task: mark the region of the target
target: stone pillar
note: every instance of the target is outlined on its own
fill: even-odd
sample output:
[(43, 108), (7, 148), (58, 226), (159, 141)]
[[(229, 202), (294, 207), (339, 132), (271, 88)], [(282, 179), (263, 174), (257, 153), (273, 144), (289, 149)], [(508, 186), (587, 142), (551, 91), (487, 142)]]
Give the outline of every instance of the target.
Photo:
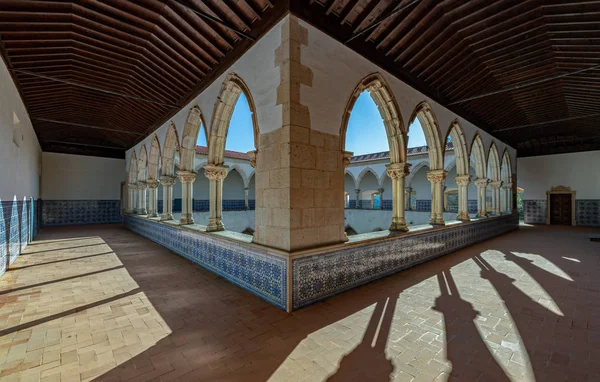
[(209, 210), (210, 208), (209, 222), (206, 229), (207, 232), (223, 231), (225, 227), (222, 221), (222, 190), (223, 180), (227, 175), (227, 166), (207, 164), (204, 167), (206, 176), (209, 180)]
[(427, 179), (431, 182), (432, 188), (432, 203), (430, 224), (435, 225), (445, 225), (445, 222), (443, 218), (443, 185), (447, 172), (444, 170), (430, 170), (427, 174)]
[(458, 187), (458, 201), (459, 205), (458, 210), (457, 220), (464, 221), (469, 221), (470, 219), (468, 209), (468, 186), (471, 180), (471, 175), (462, 175), (454, 177)]
[(249, 190), (246, 186), (246, 188), (244, 188), (245, 208), (247, 210), (249, 210)]
[(504, 211), (508, 214), (512, 214), (512, 187), (512, 183), (509, 183), (502, 186), (502, 187), (505, 193), (505, 206)]
[(494, 181), (490, 183), (490, 185), (493, 191), (492, 198), (492, 211), (494, 215), (500, 215), (502, 214), (501, 207), (501, 203), (500, 190), (503, 183), (502, 181)]
[(412, 210), (412, 200), (411, 202), (412, 197), (412, 193), (413, 189), (411, 187), (407, 187), (406, 189), (405, 198), (405, 209), (408, 210)]
[[(383, 210), (383, 195), (385, 190), (384, 188), (380, 188), (378, 189), (380, 201), (380, 205), (379, 209)], [(374, 208), (374, 205), (373, 206)]]
[(173, 220), (172, 208), (173, 198), (173, 186), (176, 182), (176, 178), (171, 176), (163, 176), (159, 179), (163, 187), (163, 212), (160, 219), (162, 221)]
[(137, 182), (138, 188), (138, 205), (137, 214), (142, 215), (146, 215), (147, 213), (146, 205), (146, 201), (147, 183), (143, 181), (139, 181)]
[(449, 211), (448, 210), (448, 201), (447, 186), (443, 186), (443, 191), (442, 189), (443, 195), (443, 212)]
[(196, 177), (196, 173), (189, 171), (178, 171), (177, 175), (179, 179), (182, 184), (182, 209), (180, 221), (180, 225), (187, 225), (194, 224), (193, 213), (193, 184)]
[(160, 182), (156, 179), (149, 179), (147, 183), (148, 185), (149, 191), (148, 195), (149, 199), (149, 204), (148, 217), (157, 217), (158, 215), (157, 201), (158, 195), (158, 187)]
[(407, 167), (405, 163), (393, 163), (385, 166), (387, 167), (387, 175), (392, 179), (392, 209), (393, 213), (392, 218), (392, 222), (389, 228), (390, 231), (396, 231), (405, 232), (409, 230), (406, 224), (404, 207), (405, 205), (404, 197), (405, 183), (405, 178), (407, 170)]
[(478, 178), (475, 180), (475, 184), (478, 188), (477, 207), (478, 210), (477, 217), (487, 217), (486, 204), (486, 189), (490, 179), (484, 178)]
[(359, 189), (354, 189), (356, 196), (356, 201), (355, 208), (358, 209), (360, 208), (360, 194), (361, 190)]
[(128, 186), (128, 200), (127, 205), (128, 209), (127, 212), (133, 214), (137, 211), (136, 203), (137, 183), (129, 183)]

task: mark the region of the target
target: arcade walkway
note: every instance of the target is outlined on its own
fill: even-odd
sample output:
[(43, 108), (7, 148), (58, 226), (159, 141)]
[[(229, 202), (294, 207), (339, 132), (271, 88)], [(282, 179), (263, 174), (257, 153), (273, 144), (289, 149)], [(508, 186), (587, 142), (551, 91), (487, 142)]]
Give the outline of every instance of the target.
[(527, 227), (342, 294), (299, 311), (288, 314), (123, 227), (118, 225), (44, 229), (0, 281), (0, 380), (89, 380), (100, 376), (102, 380), (276, 380), (389, 381), (490, 381), (494, 380), (595, 381), (600, 379), (600, 245), (587, 240), (587, 234), (595, 230), (581, 228)]

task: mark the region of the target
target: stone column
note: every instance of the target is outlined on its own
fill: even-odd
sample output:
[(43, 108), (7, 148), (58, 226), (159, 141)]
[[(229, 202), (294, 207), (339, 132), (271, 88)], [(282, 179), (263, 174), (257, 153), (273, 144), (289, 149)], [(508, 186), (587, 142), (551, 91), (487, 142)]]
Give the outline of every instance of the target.
[(380, 205), (379, 209), (383, 210), (383, 195), (385, 190), (384, 188), (380, 188), (378, 189), (380, 200)]
[(505, 193), (505, 206), (504, 211), (508, 214), (512, 214), (512, 183), (508, 183), (502, 186), (502, 187)]
[(468, 209), (468, 186), (471, 180), (471, 175), (461, 175), (454, 178), (458, 186), (458, 201), (459, 205), (458, 210), (457, 220), (464, 221), (469, 221), (470, 219)]
[(249, 190), (246, 186), (246, 188), (244, 188), (245, 205), (245, 209), (248, 210), (249, 210)]
[(443, 191), (443, 212), (444, 212), (448, 211), (448, 195), (446, 191), (447, 191), (447, 186), (443, 186), (442, 193)]
[(157, 217), (158, 215), (157, 201), (158, 195), (158, 187), (160, 183), (157, 179), (149, 179), (147, 183), (148, 185), (149, 191), (148, 195), (149, 199), (149, 206), (148, 217)]
[(356, 203), (355, 208), (358, 209), (360, 208), (360, 189), (355, 189), (356, 199)]
[(412, 197), (412, 193), (413, 189), (411, 187), (407, 187), (406, 189), (405, 198), (405, 209), (408, 210), (412, 210), (412, 205), (411, 201)]
[(493, 191), (492, 196), (492, 211), (494, 215), (502, 215), (501, 206), (500, 190), (503, 183), (502, 181), (494, 181), (490, 183), (490, 185)]
[(407, 167), (405, 163), (393, 163), (385, 166), (387, 167), (387, 175), (392, 179), (392, 212), (393, 210), (392, 222), (389, 228), (390, 231), (396, 231), (405, 232), (409, 230), (406, 224), (404, 207), (405, 203), (404, 199), (405, 181), (406, 171)]
[(490, 179), (484, 178), (478, 178), (474, 181), (478, 189), (477, 206), (478, 210), (477, 217), (487, 217), (486, 204), (486, 189)]
[(147, 213), (146, 205), (146, 201), (147, 183), (143, 181), (139, 181), (137, 182), (138, 188), (138, 206), (137, 213), (140, 215), (146, 215)]
[(432, 203), (430, 224), (435, 225), (445, 225), (445, 222), (443, 218), (443, 185), (447, 172), (444, 170), (432, 170), (427, 173), (427, 179), (431, 182), (432, 186)]
[(226, 228), (225, 227), (222, 221), (222, 190), (223, 180), (227, 175), (227, 166), (221, 165), (206, 164), (204, 167), (206, 176), (209, 180), (210, 183), (209, 188), (209, 210), (210, 208), (209, 222), (206, 229), (207, 232), (222, 231)]
[(160, 219), (162, 221), (173, 220), (172, 208), (173, 198), (173, 186), (176, 182), (176, 178), (171, 176), (163, 176), (159, 179), (163, 187), (163, 212)]
[(187, 170), (185, 171), (178, 171), (177, 175), (179, 179), (182, 184), (182, 209), (180, 221), (180, 225), (187, 225), (194, 224), (193, 213), (193, 184), (196, 177), (196, 173)]
[(129, 183), (128, 186), (128, 201), (127, 206), (128, 208), (127, 212), (133, 214), (137, 211), (136, 202), (137, 184), (135, 183)]

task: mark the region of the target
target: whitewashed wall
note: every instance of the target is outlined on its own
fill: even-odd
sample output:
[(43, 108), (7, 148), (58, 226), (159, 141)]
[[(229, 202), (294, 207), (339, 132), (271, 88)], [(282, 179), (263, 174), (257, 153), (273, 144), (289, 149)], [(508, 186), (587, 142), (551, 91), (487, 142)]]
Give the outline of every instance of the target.
[(42, 156), (42, 199), (49, 200), (120, 200), (120, 183), (126, 179), (123, 170), (125, 159), (104, 158), (44, 152)]
[[(21, 200), (25, 197), (39, 198), (39, 178), (41, 171), (41, 149), (27, 112), (4, 61), (0, 59), (0, 200), (9, 201), (16, 197)], [(17, 143), (13, 142), (13, 136)]]
[(518, 186), (524, 189), (523, 199), (532, 200), (546, 199), (546, 191), (555, 186), (567, 186), (577, 191), (576, 199), (600, 199), (600, 151), (586, 152), (522, 158), (517, 160), (518, 170)]

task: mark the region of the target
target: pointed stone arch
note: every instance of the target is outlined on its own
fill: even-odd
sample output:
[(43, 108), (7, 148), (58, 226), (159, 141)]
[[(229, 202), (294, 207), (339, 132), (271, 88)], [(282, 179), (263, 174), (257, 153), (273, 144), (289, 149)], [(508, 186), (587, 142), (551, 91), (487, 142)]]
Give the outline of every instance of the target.
[(235, 73), (228, 74), (223, 83), (218, 97), (215, 104), (214, 108), (209, 137), (207, 141), (208, 147), (208, 162), (212, 165), (223, 165), (225, 146), (230, 123), (234, 108), (242, 92), (245, 94), (251, 114), (253, 129), (254, 143), (255, 151), (258, 146), (259, 128), (256, 107), (251, 93), (249, 88), (243, 80)]
[(500, 165), (499, 154), (495, 142), (492, 142), (489, 152), (488, 157), (489, 178), (493, 181), (500, 181)]
[(132, 184), (136, 183), (137, 179), (138, 172), (137, 161), (137, 157), (134, 149), (131, 154), (129, 165), (128, 181), (131, 185)]
[(232, 171), (232, 170), (236, 170), (240, 175), (243, 181), (245, 187), (247, 187), (249, 180), (249, 176), (247, 175), (245, 170), (240, 166), (236, 164), (234, 164), (228, 168), (228, 173)]
[(161, 155), (161, 151), (160, 144), (159, 140), (156, 134), (155, 134), (152, 140), (150, 152), (148, 158), (148, 180), (152, 179), (157, 180), (159, 177), (159, 167)]
[[(452, 144), (454, 149), (455, 159), (457, 171), (457, 175), (469, 175), (469, 157), (465, 138), (464, 131), (461, 126), (457, 120), (454, 120), (451, 124), (448, 134), (443, 142), (447, 142), (448, 135), (452, 140)], [(444, 152), (445, 150), (445, 144), (444, 146)]]
[(354, 183), (354, 189), (358, 188), (358, 186), (357, 177), (351, 172), (347, 170), (345, 170), (344, 176), (349, 175), (352, 179)]
[(409, 124), (409, 128), (413, 121), (418, 118), (424, 133), (427, 145), (430, 165), (431, 170), (444, 170), (444, 149), (445, 145), (442, 145), (439, 124), (431, 106), (425, 101), (423, 101), (416, 107), (411, 116)]
[(506, 147), (502, 156), (501, 167), (500, 171), (501, 179), (503, 183), (502, 187), (503, 191), (501, 195), (502, 212), (510, 214), (516, 206), (513, 206), (513, 191), (512, 170), (512, 166), (510, 156)]
[(173, 122), (171, 122), (167, 131), (165, 142), (163, 146), (162, 159), (161, 175), (173, 177), (175, 174), (175, 155), (179, 150), (179, 139), (176, 127)]
[(355, 181), (357, 185), (357, 188), (360, 188), (360, 183), (365, 175), (370, 172), (373, 174), (379, 186), (382, 184), (382, 180), (383, 176), (380, 177), (374, 169), (369, 166), (368, 166), (362, 170), (356, 178)]
[(146, 146), (142, 145), (138, 159), (137, 180), (138, 182), (143, 181), (144, 183), (147, 179), (148, 174), (147, 163), (148, 165), (147, 158), (148, 158), (147, 153)]
[(487, 171), (487, 167), (485, 157), (485, 153), (483, 143), (479, 133), (477, 133), (472, 141), (471, 146), (470, 152), (474, 159), (475, 165), (476, 174), (477, 178), (482, 179), (486, 178)]
[(180, 156), (181, 156), (180, 166), (183, 171), (194, 171), (194, 162), (196, 151), (196, 145), (200, 131), (203, 130), (207, 141), (207, 145), (209, 145), (207, 132), (206, 131), (206, 124), (204, 120), (203, 115), (198, 105), (194, 105), (189, 112), (185, 122), (181, 144)]
[(511, 161), (510, 156), (507, 149), (505, 149), (502, 157), (501, 168), (501, 180), (506, 183), (511, 183), (512, 181), (512, 165)]
[(412, 168), (409, 174), (406, 178), (406, 187), (411, 187), (412, 181), (417, 173), (421, 168), (426, 167), (430, 169), (430, 162), (425, 160), (420, 162), (417, 165)]
[(368, 91), (372, 99), (377, 106), (385, 127), (390, 151), (390, 163), (402, 163), (406, 162), (406, 130), (401, 116), (400, 109), (389, 86), (381, 74), (377, 73), (372, 73), (362, 79), (353, 91), (346, 105), (342, 119), (340, 130), (341, 151), (345, 152), (346, 136), (349, 119), (357, 99), (365, 90)]

